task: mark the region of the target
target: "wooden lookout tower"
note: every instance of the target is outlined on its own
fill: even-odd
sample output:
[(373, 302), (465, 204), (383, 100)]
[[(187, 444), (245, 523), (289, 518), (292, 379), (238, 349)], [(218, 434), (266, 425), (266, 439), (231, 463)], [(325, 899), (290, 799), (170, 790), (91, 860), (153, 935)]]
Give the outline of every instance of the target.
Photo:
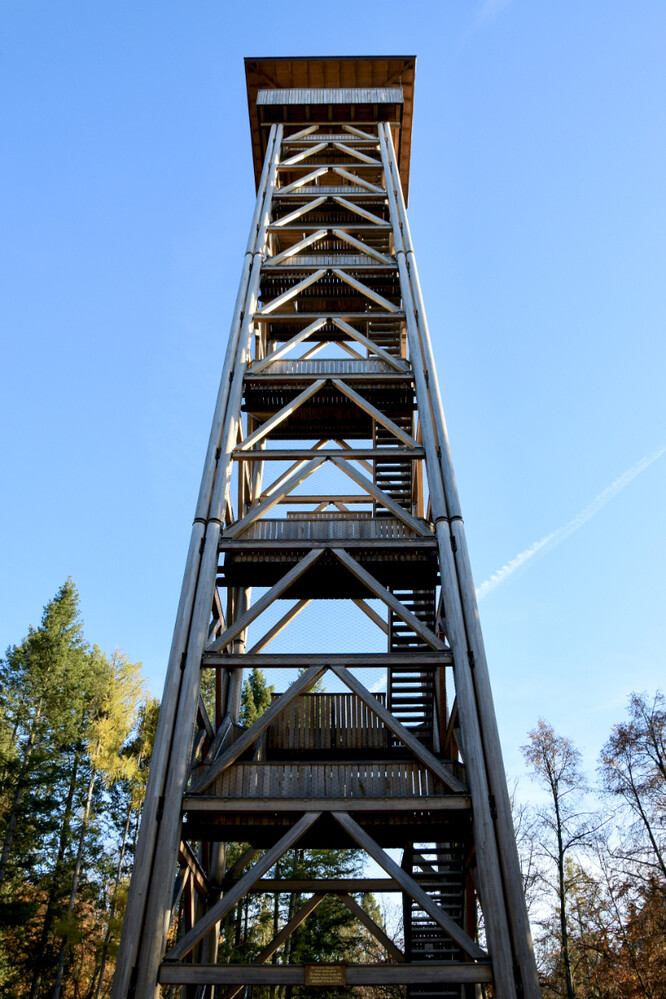
[[(246, 72), (257, 197), (230, 332), (184, 577), (112, 997), (152, 999), (157, 995), (205, 999), (251, 995), (254, 986), (319, 986), (323, 999), (340, 987), (397, 987), (406, 998), (477, 999), (491, 982), (495, 999), (538, 999), (539, 993), (506, 785), (470, 566), (407, 214), (415, 59), (411, 57), (247, 59)], [(332, 964), (325, 953), (312, 965), (289, 963), (286, 941), (329, 894), (353, 912), (382, 949), (372, 963)], [(299, 898), (259, 955), (245, 963), (221, 947), (220, 926), (240, 902), (257, 894)], [(288, 879), (279, 861), (297, 849), (362, 850), (369, 860), (362, 876), (346, 879)], [(242, 726), (240, 709), (244, 670), (269, 669), (281, 692), (253, 724)], [(392, 942), (357, 900), (366, 891), (390, 892), (402, 905), (404, 936)], [(365, 629), (357, 647), (352, 647), (356, 617)]]

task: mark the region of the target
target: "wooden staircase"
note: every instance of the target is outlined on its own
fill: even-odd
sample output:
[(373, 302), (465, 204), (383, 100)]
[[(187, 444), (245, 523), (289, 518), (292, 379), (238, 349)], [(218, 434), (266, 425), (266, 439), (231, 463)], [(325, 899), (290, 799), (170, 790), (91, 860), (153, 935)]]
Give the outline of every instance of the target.
[[(402, 866), (426, 892), (430, 898), (440, 906), (461, 926), (465, 923), (466, 858), (464, 844), (454, 842), (420, 847), (412, 847), (404, 852)], [(406, 960), (417, 962), (440, 961), (461, 961), (462, 953), (448, 935), (421, 909), (411, 900), (403, 899), (403, 913)], [(410, 984), (407, 989), (408, 999), (460, 999), (464, 994), (464, 986), (429, 984)]]
[[(432, 745), (433, 733), (434, 674), (432, 670), (424, 670), (404, 664), (388, 669), (388, 708), (400, 722), (423, 742), (428, 745)], [(393, 592), (400, 602), (433, 631), (435, 627), (435, 589), (413, 590), (394, 590)], [(425, 651), (429, 648), (410, 627), (391, 611), (389, 615), (389, 651), (399, 653)]]

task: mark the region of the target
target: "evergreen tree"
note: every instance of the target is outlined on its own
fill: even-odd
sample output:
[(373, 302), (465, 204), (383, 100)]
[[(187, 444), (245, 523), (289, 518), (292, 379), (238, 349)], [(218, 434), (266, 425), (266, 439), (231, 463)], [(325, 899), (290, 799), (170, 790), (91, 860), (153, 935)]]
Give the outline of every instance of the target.
[[(156, 710), (152, 701), (144, 709), (143, 734), (132, 733), (142, 689), (139, 666), (119, 652), (108, 660), (97, 647), (90, 647), (84, 639), (76, 589), (69, 579), (45, 608), (39, 628), (31, 628), (21, 644), (10, 647), (0, 665), (0, 994), (8, 999), (87, 996), (101, 995), (105, 966), (113, 949), (134, 833), (145, 786), (145, 763), (154, 730)], [(124, 787), (124, 822), (114, 822), (113, 806), (123, 799), (119, 787)], [(109, 875), (114, 865), (119, 873)]]
[(267, 685), (262, 670), (253, 668), (246, 680), (242, 691), (240, 721), (248, 729), (255, 720), (261, 716), (270, 705), (274, 689), (273, 685)]

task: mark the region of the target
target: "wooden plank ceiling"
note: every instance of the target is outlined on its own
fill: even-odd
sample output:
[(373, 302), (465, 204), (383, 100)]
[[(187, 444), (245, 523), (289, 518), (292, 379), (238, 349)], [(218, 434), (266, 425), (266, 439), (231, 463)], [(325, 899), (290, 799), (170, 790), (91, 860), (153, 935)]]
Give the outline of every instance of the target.
[(265, 137), (262, 138), (256, 101), (258, 91), (264, 89), (319, 88), (351, 88), (399, 86), (403, 91), (404, 106), (398, 154), (402, 185), (406, 201), (408, 197), (414, 86), (416, 61), (416, 56), (378, 56), (314, 57), (245, 58), (245, 64), (255, 178), (258, 185), (262, 167)]

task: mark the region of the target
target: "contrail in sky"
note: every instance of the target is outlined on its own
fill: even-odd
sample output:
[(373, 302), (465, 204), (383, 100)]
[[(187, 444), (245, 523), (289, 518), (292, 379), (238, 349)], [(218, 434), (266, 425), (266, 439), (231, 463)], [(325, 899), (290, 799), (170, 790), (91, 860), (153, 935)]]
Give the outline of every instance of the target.
[(571, 520), (560, 528), (532, 544), (481, 584), (475, 592), (479, 601), (536, 556), (541, 556), (561, 543), (580, 528), (594, 516), (635, 478), (666, 452), (666, 445), (646, 456), (626, 471)]

